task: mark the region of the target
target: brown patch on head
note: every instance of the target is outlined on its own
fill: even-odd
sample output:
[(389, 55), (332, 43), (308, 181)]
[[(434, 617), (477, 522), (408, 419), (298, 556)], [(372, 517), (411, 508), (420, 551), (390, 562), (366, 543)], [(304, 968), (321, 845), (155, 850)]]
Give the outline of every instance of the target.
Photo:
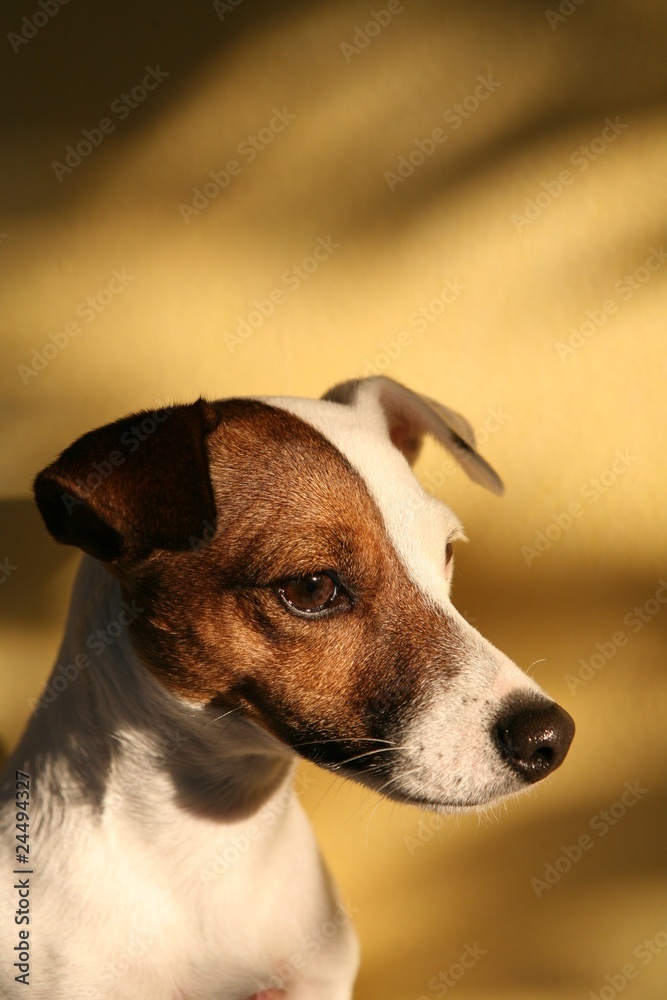
[[(230, 400), (214, 405), (220, 421), (207, 440), (218, 529), (204, 519), (187, 552), (154, 551), (144, 563), (118, 567), (126, 595), (148, 610), (131, 625), (132, 639), (149, 667), (169, 689), (193, 700), (237, 707), (316, 763), (335, 764), (362, 754), (349, 768), (368, 771), (374, 760), (381, 776), (391, 762), (387, 753), (369, 754), (397, 737), (406, 718), (417, 709), (436, 673), (443, 680), (462, 663), (461, 639), (443, 612), (432, 606), (411, 581), (388, 539), (381, 516), (361, 477), (334, 446), (313, 427), (285, 411), (251, 400)], [(302, 618), (286, 609), (277, 592), (281, 581), (332, 570), (350, 596), (352, 603), (318, 618)]]

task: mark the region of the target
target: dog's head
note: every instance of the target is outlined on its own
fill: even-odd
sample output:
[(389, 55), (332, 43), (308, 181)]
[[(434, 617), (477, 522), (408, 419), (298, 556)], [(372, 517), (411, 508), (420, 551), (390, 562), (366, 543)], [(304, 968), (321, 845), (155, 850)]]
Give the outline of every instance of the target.
[(84, 435), (35, 479), (37, 503), (51, 535), (100, 559), (119, 578), (126, 596), (147, 609), (131, 626), (133, 643), (148, 668), (174, 693), (196, 703), (232, 707), (304, 757), (360, 781), (395, 799), (448, 809), (476, 807), (516, 791), (552, 772), (565, 757), (575, 729), (570, 717), (460, 616), (449, 600), (453, 544), (463, 531), (452, 510), (422, 490), (410, 468), (428, 432), (452, 452), (472, 479), (500, 494), (501, 481), (475, 450), (473, 433), (464, 418), (382, 376), (338, 385), (321, 400), (279, 398), (206, 401), (138, 414)]

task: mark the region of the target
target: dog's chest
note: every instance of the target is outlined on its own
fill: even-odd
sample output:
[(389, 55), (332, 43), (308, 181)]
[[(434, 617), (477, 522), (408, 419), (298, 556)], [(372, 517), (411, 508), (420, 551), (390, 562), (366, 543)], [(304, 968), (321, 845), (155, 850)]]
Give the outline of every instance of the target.
[[(261, 810), (254, 817), (219, 831), (211, 822), (181, 821), (182, 830), (175, 830), (172, 816), (165, 815), (164, 825), (135, 836), (135, 829), (120, 816), (93, 831), (74, 837), (66, 872), (46, 865), (35, 883), (35, 903), (41, 914), (33, 933), (35, 954), (58, 954), (56, 981), (70, 984), (61, 996), (78, 1000), (71, 984), (86, 983), (85, 997), (168, 1000), (184, 997), (250, 997), (268, 985), (290, 956), (303, 950), (306, 937), (328, 916), (328, 901), (321, 891), (319, 855), (301, 808), (289, 791), (290, 802)], [(60, 1000), (61, 995), (51, 982), (43, 993), (36, 975), (34, 996)]]

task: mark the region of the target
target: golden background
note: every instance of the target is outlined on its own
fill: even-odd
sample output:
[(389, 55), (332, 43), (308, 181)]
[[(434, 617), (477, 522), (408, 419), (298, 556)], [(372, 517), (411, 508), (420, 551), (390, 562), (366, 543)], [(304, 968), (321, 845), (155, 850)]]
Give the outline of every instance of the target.
[[(363, 950), (358, 1000), (426, 1000), (447, 995), (476, 1000), (667, 997), (665, 580), (665, 468), (667, 268), (667, 7), (656, 0), (472, 3), (429, 0), (360, 2), (69, 3), (50, 14), (25, 23), (45, 8), (22, 2), (3, 14), (3, 115), (0, 199), (3, 364), (1, 594), (4, 638), (0, 676), (0, 733), (5, 753), (16, 741), (57, 651), (77, 555), (50, 542), (29, 499), (31, 477), (78, 434), (133, 410), (206, 395), (288, 394), (318, 396), (339, 380), (380, 371), (463, 412), (480, 433), (481, 449), (508, 484), (502, 501), (472, 485), (434, 444), (426, 447), (417, 472), (463, 519), (471, 545), (458, 548), (454, 601), (478, 629), (536, 677), (576, 718), (578, 733), (564, 768), (532, 793), (486, 815), (440, 818), (391, 804), (316, 771), (303, 799), (359, 931)], [(479, 956), (459, 981), (457, 963), (467, 947)]]

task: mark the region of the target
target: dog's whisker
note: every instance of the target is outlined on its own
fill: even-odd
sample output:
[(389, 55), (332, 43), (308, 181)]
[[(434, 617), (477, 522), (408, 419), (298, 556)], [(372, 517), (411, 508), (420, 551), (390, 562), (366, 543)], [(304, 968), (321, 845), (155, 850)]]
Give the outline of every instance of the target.
[[(222, 727), (215, 740), (214, 746), (217, 747), (220, 741), (223, 737), (234, 720), (234, 718), (230, 718), (226, 725)], [(233, 716), (235, 712), (239, 712), (242, 710), (238, 707), (233, 709), (212, 721), (219, 721), (230, 716)], [(212, 754), (207, 769), (207, 773), (211, 773), (215, 765), (214, 756)]]
[[(329, 773), (330, 779), (324, 791), (315, 804), (310, 812), (310, 816), (314, 814), (326, 797), (337, 784), (339, 786), (343, 783), (337, 775)], [(336, 792), (337, 795), (338, 788)]]
[(381, 800), (379, 798), (371, 812), (368, 821), (366, 829), (365, 838), (366, 848), (368, 848), (368, 842), (370, 827), (373, 818), (380, 804)]
[(401, 780), (413, 774), (418, 772), (422, 769), (420, 765), (392, 777), (385, 782), (377, 789), (378, 793), (382, 793), (393, 783)]
[(392, 741), (384, 739), (365, 737), (332, 737), (330, 738), (301, 742), (290, 744), (294, 749), (305, 746), (316, 746), (334, 743), (340, 743), (361, 742), (365, 743), (378, 742), (388, 744)]
[(236, 712), (241, 712), (242, 710), (240, 706), (237, 706), (222, 714), (214, 718), (209, 720), (205, 723), (205, 727), (214, 724), (222, 719), (226, 718)]
[[(398, 781), (420, 770), (420, 767), (415, 767), (398, 775), (394, 776), (383, 783), (377, 788), (370, 789), (368, 794), (353, 815), (357, 815), (365, 806), (368, 796), (374, 793), (380, 796), (384, 794), (385, 789), (389, 787), (393, 782)], [(367, 813), (361, 812), (360, 819), (363, 819)], [(377, 808), (378, 803), (373, 802), (372, 808)]]
[(335, 766), (342, 767), (362, 758), (376, 755), (388, 752), (396, 752), (403, 749), (400, 745), (390, 746), (380, 748), (376, 748), (346, 759), (337, 763)]
[[(393, 752), (414, 750), (419, 749), (409, 744), (402, 744), (390, 743), (390, 741), (381, 741), (388, 744), (386, 747), (375, 748), (345, 759), (341, 761), (337, 761), (328, 767), (341, 767), (353, 761), (364, 757), (386, 752), (393, 751)], [(371, 742), (368, 740), (362, 740), (362, 742)]]

